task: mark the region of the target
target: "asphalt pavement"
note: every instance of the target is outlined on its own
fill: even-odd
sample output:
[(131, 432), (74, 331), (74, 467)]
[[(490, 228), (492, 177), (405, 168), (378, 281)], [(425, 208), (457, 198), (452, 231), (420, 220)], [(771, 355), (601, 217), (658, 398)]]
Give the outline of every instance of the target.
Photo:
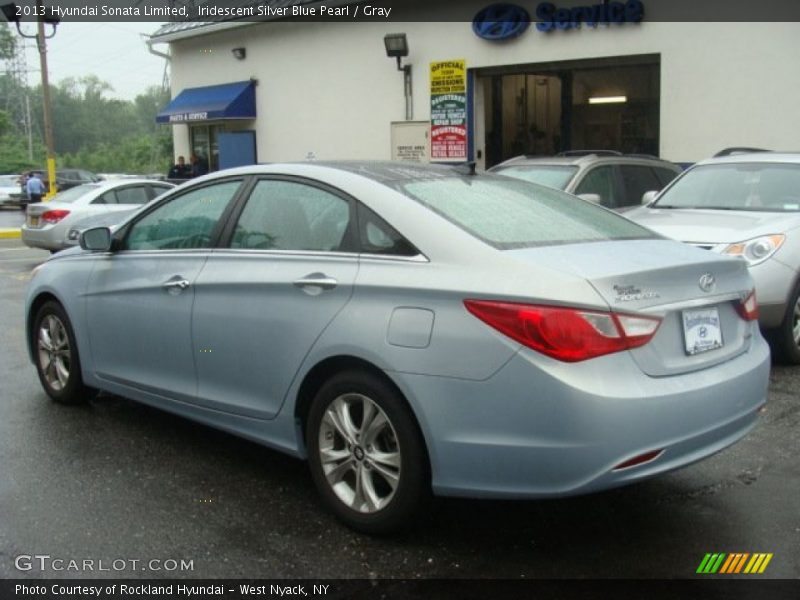
[[(0, 577), (79, 577), (428, 578), (693, 578), (706, 552), (774, 553), (765, 574), (751, 577), (800, 578), (800, 367), (773, 367), (768, 405), (757, 428), (742, 442), (703, 462), (647, 482), (591, 496), (563, 500), (506, 502), (437, 499), (416, 529), (388, 538), (373, 538), (348, 531), (322, 509), (304, 463), (246, 441), (118, 397), (102, 395), (86, 406), (62, 407), (47, 400), (24, 350), (23, 299), (30, 272), (48, 253), (26, 249), (16, 240), (0, 240), (0, 493)], [(124, 568), (105, 572), (58, 572), (49, 568), (18, 571), (20, 555), (48, 555), (52, 559), (105, 561), (124, 560)], [(165, 570), (172, 562), (191, 561), (192, 569)]]

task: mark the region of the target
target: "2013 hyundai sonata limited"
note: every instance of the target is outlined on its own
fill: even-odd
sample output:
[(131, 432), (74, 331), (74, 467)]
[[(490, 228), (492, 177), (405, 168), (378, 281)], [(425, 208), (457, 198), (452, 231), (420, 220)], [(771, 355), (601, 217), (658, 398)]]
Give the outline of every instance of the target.
[(452, 168), (388, 163), (304, 163), (244, 167), (202, 177), (155, 200), (114, 229), (94, 228), (81, 233), (81, 247), (63, 251), (36, 269), (27, 297), (27, 327), (30, 355), (46, 393), (59, 403), (79, 403), (97, 389), (138, 400), (308, 459), (312, 476), (327, 506), (350, 526), (365, 532), (386, 532), (408, 523), (429, 495), (534, 498), (581, 494), (636, 481), (700, 460), (739, 440), (753, 427), (766, 396), (770, 352), (759, 332), (753, 284), (745, 263), (666, 239), (607, 210), (556, 190), (502, 176), (469, 174)]

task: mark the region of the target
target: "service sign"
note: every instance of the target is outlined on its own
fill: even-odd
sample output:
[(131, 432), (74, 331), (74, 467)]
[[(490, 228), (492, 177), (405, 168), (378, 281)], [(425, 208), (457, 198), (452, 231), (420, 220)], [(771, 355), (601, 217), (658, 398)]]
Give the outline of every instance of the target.
[(430, 142), (431, 160), (437, 162), (462, 162), (467, 160), (467, 103), (466, 68), (464, 59), (434, 62), (430, 63), (431, 127)]

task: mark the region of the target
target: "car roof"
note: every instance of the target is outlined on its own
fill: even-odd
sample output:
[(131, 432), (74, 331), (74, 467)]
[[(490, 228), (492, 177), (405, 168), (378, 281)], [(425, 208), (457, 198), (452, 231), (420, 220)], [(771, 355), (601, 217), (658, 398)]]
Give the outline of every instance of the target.
[(172, 187), (175, 185), (168, 182), (142, 178), (132, 179), (120, 179), (106, 180), (95, 182), (91, 182), (82, 185), (89, 185), (94, 186), (94, 189), (101, 189), (106, 190), (119, 187), (138, 184), (157, 184)]
[(755, 152), (751, 153), (735, 154), (722, 157), (711, 158), (698, 162), (696, 166), (711, 164), (761, 163), (777, 163), (800, 164), (800, 152)]
[(650, 157), (639, 155), (603, 155), (590, 153), (590, 154), (571, 156), (531, 156), (523, 155), (511, 158), (492, 168), (525, 165), (564, 166), (583, 166), (593, 164), (631, 164), (658, 165), (676, 169), (680, 169), (676, 164), (656, 157)]
[(459, 177), (466, 177), (470, 175), (470, 167), (463, 163), (449, 165), (405, 162), (397, 161), (368, 161), (364, 160), (320, 161), (308, 161), (261, 164), (234, 168), (213, 173), (189, 180), (193, 182), (217, 179), (220, 174), (235, 176), (240, 175), (278, 174), (282, 172), (311, 174), (316, 171), (321, 174), (328, 169), (360, 176), (381, 183), (415, 180), (426, 180)]

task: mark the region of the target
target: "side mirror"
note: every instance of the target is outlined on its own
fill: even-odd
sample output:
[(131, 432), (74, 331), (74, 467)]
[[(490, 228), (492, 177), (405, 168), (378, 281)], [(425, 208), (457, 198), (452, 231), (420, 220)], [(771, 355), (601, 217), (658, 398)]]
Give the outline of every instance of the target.
[(83, 231), (80, 235), (79, 242), (82, 249), (91, 251), (102, 252), (110, 251), (112, 244), (111, 230), (107, 227), (96, 227)]
[(657, 196), (659, 192), (657, 191), (648, 191), (643, 194), (641, 201), (641, 205), (647, 205), (653, 202)]
[(593, 193), (585, 193), (583, 194), (578, 194), (578, 197), (584, 200), (598, 205), (602, 205), (602, 198), (599, 194)]

